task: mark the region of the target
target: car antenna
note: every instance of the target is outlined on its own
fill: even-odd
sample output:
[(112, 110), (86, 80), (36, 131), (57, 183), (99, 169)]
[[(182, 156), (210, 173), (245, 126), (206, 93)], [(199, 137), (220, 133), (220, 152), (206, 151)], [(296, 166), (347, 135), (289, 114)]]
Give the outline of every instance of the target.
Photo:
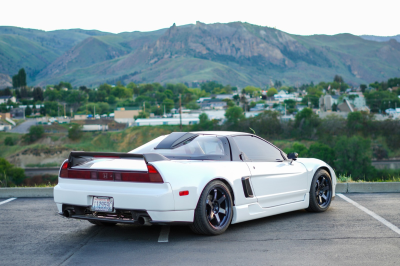
[(248, 128), (256, 135), (255, 131), (250, 127)]

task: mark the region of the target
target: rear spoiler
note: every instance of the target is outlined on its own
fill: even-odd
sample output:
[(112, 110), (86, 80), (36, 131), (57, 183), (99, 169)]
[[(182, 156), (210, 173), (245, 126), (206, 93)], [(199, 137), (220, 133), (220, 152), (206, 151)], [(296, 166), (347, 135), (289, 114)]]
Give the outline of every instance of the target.
[(97, 158), (123, 159), (144, 160), (147, 164), (153, 162), (159, 161), (170, 160), (168, 158), (160, 154), (156, 153), (139, 154), (123, 153), (118, 153), (96, 152), (88, 152), (72, 151), (69, 156), (68, 161), (68, 166), (71, 167), (77, 166), (88, 162), (96, 159)]

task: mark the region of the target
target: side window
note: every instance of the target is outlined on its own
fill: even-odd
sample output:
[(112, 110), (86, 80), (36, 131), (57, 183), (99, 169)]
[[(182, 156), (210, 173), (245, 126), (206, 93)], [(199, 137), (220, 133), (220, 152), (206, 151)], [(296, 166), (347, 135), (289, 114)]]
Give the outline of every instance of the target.
[(238, 147), (241, 152), (244, 152), (247, 157), (252, 161), (265, 161), (274, 162), (278, 161), (283, 160), (282, 156), (279, 150), (274, 147), (268, 143), (256, 137), (248, 136), (235, 136), (233, 138)]

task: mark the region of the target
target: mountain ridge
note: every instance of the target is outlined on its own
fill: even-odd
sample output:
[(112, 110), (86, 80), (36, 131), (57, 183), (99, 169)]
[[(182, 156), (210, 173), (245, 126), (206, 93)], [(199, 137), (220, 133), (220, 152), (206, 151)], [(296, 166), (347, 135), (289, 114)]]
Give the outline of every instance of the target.
[[(239, 22), (208, 24), (197, 22), (183, 26), (174, 25), (169, 28), (150, 32), (127, 32), (116, 34), (97, 31), (73, 30), (63, 30), (52, 32), (46, 37), (46, 32), (18, 28), (6, 29), (0, 26), (0, 58), (5, 57), (7, 61), (0, 60), (0, 73), (13, 75), (18, 67), (26, 67), (29, 71), (29, 84), (37, 85), (55, 84), (62, 80), (70, 82), (74, 85), (89, 85), (94, 86), (110, 80), (126, 82), (197, 82), (213, 80), (237, 86), (256, 85), (262, 86), (281, 79), (285, 84), (307, 83), (313, 81), (330, 80), (336, 74), (342, 75), (346, 81), (356, 84), (381, 80), (400, 75), (400, 44), (394, 40), (383, 42), (371, 41), (359, 36), (349, 34), (304, 36), (290, 34), (276, 29)], [(25, 47), (21, 39), (20, 51), (35, 50), (31, 55), (32, 59), (24, 65), (22, 60), (5, 55), (3, 50), (7, 42), (2, 41), (8, 33), (33, 42), (30, 48)]]

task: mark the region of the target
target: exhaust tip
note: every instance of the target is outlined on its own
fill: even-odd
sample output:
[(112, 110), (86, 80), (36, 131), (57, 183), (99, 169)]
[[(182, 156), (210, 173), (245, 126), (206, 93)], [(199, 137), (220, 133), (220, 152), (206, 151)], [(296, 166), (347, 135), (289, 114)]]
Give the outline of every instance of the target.
[(153, 225), (149, 222), (151, 221), (150, 217), (142, 216), (141, 215), (138, 219), (139, 224), (142, 225), (148, 226)]
[(63, 215), (68, 218), (72, 216), (72, 211), (70, 210), (64, 210)]

